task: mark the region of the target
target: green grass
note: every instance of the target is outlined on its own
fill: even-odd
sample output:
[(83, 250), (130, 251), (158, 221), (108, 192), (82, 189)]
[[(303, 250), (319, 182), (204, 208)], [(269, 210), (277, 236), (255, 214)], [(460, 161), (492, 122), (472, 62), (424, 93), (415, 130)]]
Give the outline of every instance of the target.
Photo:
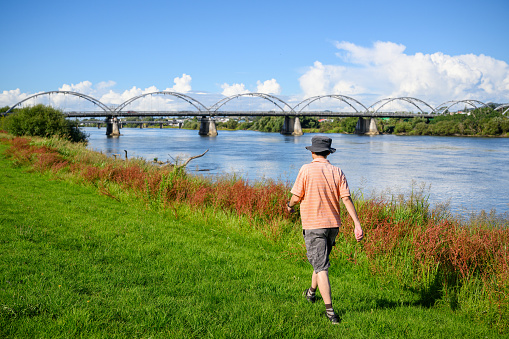
[[(325, 309), (320, 299), (315, 305), (307, 303), (301, 292), (310, 284), (311, 267), (303, 260), (299, 226), (297, 225), (281, 238), (270, 240), (254, 227), (249, 219), (234, 214), (209, 208), (202, 210), (182, 205), (170, 210), (152, 209), (134, 201), (126, 203), (98, 194), (98, 188), (65, 181), (52, 180), (52, 176), (28, 172), (23, 168), (13, 167), (10, 162), (0, 155), (0, 338), (67, 338), (71, 337), (116, 338), (194, 338), (211, 337), (256, 338), (279, 337), (297, 338), (450, 337), (500, 337), (497, 331), (442, 303), (428, 308), (421, 303), (419, 294), (392, 284), (372, 275), (366, 265), (350, 263), (340, 255), (335, 257), (330, 272), (335, 310), (343, 317), (340, 325), (331, 325), (320, 315)], [(0, 154), (7, 147), (0, 143)]]

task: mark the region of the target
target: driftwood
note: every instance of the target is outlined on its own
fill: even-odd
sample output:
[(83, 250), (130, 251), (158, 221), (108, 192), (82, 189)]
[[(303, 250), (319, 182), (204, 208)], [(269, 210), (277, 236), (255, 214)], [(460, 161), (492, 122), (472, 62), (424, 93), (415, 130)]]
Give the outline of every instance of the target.
[[(191, 160), (202, 157), (203, 156), (210, 150), (208, 148), (205, 152), (199, 155), (193, 156), (188, 159), (181, 165), (179, 165), (175, 164), (174, 166), (178, 169), (183, 169), (188, 165)], [(169, 163), (164, 165), (163, 166), (173, 165)]]
[(176, 166), (179, 168), (185, 168), (190, 161), (194, 159), (199, 158), (205, 155), (209, 150), (208, 148), (205, 152), (199, 155), (190, 157), (190, 158), (186, 160), (186, 162), (182, 165)]

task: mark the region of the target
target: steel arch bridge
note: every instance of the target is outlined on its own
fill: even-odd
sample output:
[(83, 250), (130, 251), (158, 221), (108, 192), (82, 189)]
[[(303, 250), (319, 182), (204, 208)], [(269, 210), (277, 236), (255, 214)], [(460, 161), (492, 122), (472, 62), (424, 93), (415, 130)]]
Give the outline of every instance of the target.
[[(15, 108), (20, 106), (31, 99), (42, 96), (56, 94), (72, 95), (86, 100), (92, 103), (101, 109), (103, 113), (91, 112), (82, 112), (82, 114), (68, 114), (68, 116), (103, 116), (107, 117), (122, 116), (125, 108), (137, 100), (147, 96), (164, 95), (169, 95), (184, 101), (193, 106), (198, 111), (178, 111), (179, 115), (206, 115), (213, 116), (230, 114), (235, 115), (243, 114), (246, 115), (268, 115), (291, 116), (314, 115), (327, 115), (327, 113), (335, 113), (330, 116), (362, 116), (366, 117), (371, 116), (395, 116), (398, 114), (385, 114), (379, 111), (389, 103), (397, 100), (409, 103), (418, 109), (421, 114), (430, 116), (420, 106), (425, 106), (433, 114), (442, 114), (447, 111), (453, 106), (460, 103), (465, 103), (476, 109), (490, 106), (480, 101), (471, 99), (463, 100), (454, 100), (448, 101), (434, 108), (425, 102), (419, 99), (411, 97), (388, 98), (380, 100), (367, 107), (356, 99), (346, 96), (333, 94), (316, 96), (305, 99), (293, 107), (286, 102), (276, 96), (262, 93), (249, 93), (239, 94), (224, 98), (214, 104), (209, 108), (199, 101), (190, 96), (181, 93), (168, 91), (159, 91), (142, 94), (129, 99), (122, 103), (114, 109), (109, 107), (97, 99), (87, 95), (77, 92), (69, 91), (48, 91), (32, 95), (22, 100), (10, 107), (4, 115), (12, 112)], [(234, 112), (220, 111), (220, 108), (232, 100), (244, 96), (259, 97), (272, 103), (281, 111), (278, 113), (274, 111), (266, 112)], [(304, 109), (316, 101), (323, 98), (329, 98), (341, 101), (345, 103), (352, 108), (355, 112), (344, 113), (327, 111), (321, 112), (305, 112)], [(509, 104), (503, 104), (496, 108), (497, 112), (503, 110), (503, 114), (509, 113)], [(162, 116), (163, 113), (170, 115), (177, 112), (134, 112), (143, 115), (150, 115), (157, 113)], [(407, 113), (404, 117), (410, 117), (414, 113)]]
[(430, 109), (431, 110), (431, 114), (436, 113), (435, 109), (430, 105), (422, 100), (416, 98), (410, 97), (400, 97), (396, 98), (388, 98), (380, 100), (368, 107), (367, 111), (371, 110), (369, 109), (374, 109), (377, 105), (381, 104), (380, 106), (373, 111), (371, 112), (376, 113), (378, 113), (380, 109), (391, 102), (396, 101), (404, 101), (411, 104), (412, 105), (418, 109), (422, 114), (423, 114), (427, 113), (423, 111), (423, 109), (418, 105), (420, 104), (424, 105)]
[[(218, 110), (227, 103), (232, 100), (243, 96), (247, 96), (260, 97), (272, 103), (280, 109), (282, 113), (294, 113), (293, 108), (287, 103), (281, 99), (275, 96), (267, 94), (261, 93), (242, 93), (244, 94), (239, 94), (224, 98), (213, 105), (209, 108), (209, 112), (214, 115)], [(289, 109), (289, 112), (284, 110), (285, 108)]]
[(155, 92), (152, 92), (139, 95), (127, 100), (115, 108), (114, 112), (118, 114), (127, 106), (135, 101), (148, 96), (158, 95), (158, 94), (174, 96), (187, 102), (197, 109), (200, 112), (204, 111), (208, 113), (208, 109), (202, 103), (195, 99), (191, 97), (177, 92), (163, 91), (159, 91)]
[(490, 108), (489, 107), (488, 105), (480, 101), (476, 100), (468, 99), (464, 99), (466, 100), (453, 100), (445, 102), (441, 104), (436, 107), (436, 111), (442, 114), (443, 114), (448, 111), (451, 107), (457, 104), (463, 103), (467, 104), (471, 106), (475, 109), (486, 107)]
[(509, 112), (509, 104), (504, 104), (502, 105), (501, 105), (495, 108), (496, 112), (497, 111), (501, 110), (503, 115)]
[(332, 98), (344, 102), (349, 106), (354, 109), (356, 113), (360, 113), (358, 110), (350, 101), (352, 101), (363, 108), (366, 113), (368, 110), (364, 105), (355, 99), (347, 96), (339, 95), (319, 95), (321, 96), (316, 96), (308, 98), (302, 101), (293, 107), (293, 110), (296, 111), (297, 107), (301, 105), (303, 105), (301, 109), (298, 112), (299, 114), (307, 107), (312, 103), (323, 98)]
[(106, 113), (110, 113), (112, 112), (110, 108), (105, 105), (105, 104), (94, 98), (84, 94), (76, 92), (70, 91), (50, 91), (46, 92), (41, 92), (26, 98), (17, 103), (11, 107), (6, 112), (6, 114), (12, 112), (14, 108), (21, 105), (22, 103), (34, 98), (45, 95), (58, 94), (71, 95), (79, 97), (91, 102), (99, 107)]

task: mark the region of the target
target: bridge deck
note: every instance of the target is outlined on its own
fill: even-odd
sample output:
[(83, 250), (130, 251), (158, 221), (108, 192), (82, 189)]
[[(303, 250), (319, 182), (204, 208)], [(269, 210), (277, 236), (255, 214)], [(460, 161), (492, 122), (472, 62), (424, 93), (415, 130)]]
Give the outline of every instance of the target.
[(294, 112), (258, 111), (214, 111), (210, 112), (200, 111), (141, 111), (115, 112), (111, 114), (101, 111), (90, 111), (86, 112), (65, 112), (66, 117), (110, 117), (114, 116), (118, 117), (145, 116), (185, 117), (192, 116), (252, 116), (298, 116), (335, 117), (375, 117), (382, 118), (386, 117), (391, 118), (411, 118), (415, 117), (430, 118), (436, 117), (436, 114), (426, 113), (396, 112), (343, 112), (321, 111)]

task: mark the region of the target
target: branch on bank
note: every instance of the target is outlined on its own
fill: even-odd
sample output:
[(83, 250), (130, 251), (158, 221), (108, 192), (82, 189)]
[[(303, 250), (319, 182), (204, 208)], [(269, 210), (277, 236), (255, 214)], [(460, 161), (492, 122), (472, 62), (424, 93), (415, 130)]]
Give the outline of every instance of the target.
[(178, 169), (183, 169), (188, 165), (190, 161), (201, 157), (205, 155), (209, 150), (208, 148), (205, 152), (199, 155), (193, 156), (187, 159), (182, 165), (178, 165), (177, 163), (174, 164), (168, 163), (162, 166), (167, 166), (169, 165), (174, 166)]

